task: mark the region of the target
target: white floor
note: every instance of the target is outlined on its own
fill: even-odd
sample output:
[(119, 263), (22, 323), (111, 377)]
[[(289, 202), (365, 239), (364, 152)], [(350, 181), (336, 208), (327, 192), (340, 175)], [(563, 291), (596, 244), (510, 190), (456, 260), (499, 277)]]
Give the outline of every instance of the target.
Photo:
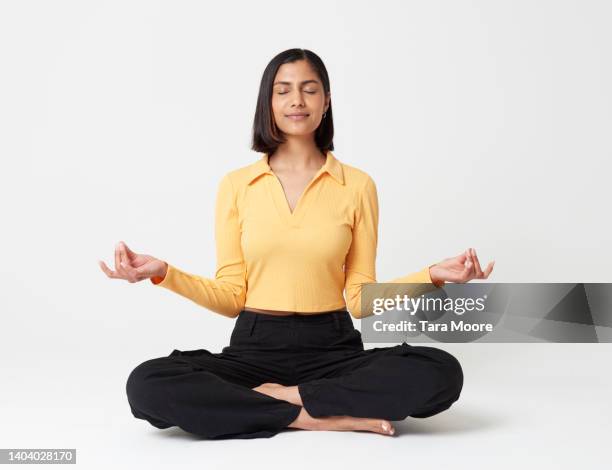
[(353, 469), (393, 468), (436, 469), (484, 468), (593, 469), (605, 468), (610, 437), (612, 382), (611, 368), (612, 344), (435, 344), (459, 357), (463, 365), (465, 381), (462, 397), (451, 409), (431, 418), (395, 422), (396, 436), (390, 437), (368, 433), (285, 431), (269, 439), (206, 441), (175, 428), (160, 430), (132, 417), (124, 395), (125, 375), (135, 365), (120, 359), (104, 362), (62, 362), (62, 370), (42, 353), (30, 358), (24, 348), (22, 357), (16, 351), (0, 360), (3, 373), (2, 386), (0, 448), (76, 448), (78, 468), (168, 468), (180, 464), (182, 468), (223, 468), (302, 469), (342, 467)]

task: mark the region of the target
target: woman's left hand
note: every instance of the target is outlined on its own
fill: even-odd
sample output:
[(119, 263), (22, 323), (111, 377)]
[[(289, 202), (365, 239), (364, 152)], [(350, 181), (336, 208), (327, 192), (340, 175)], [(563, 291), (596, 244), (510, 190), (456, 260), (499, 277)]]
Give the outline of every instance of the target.
[(430, 275), (434, 284), (439, 286), (446, 282), (466, 283), (474, 279), (487, 279), (493, 269), (495, 261), (490, 262), (484, 271), (481, 270), (481, 266), (475, 251), (472, 247), (456, 257), (446, 259), (430, 267)]

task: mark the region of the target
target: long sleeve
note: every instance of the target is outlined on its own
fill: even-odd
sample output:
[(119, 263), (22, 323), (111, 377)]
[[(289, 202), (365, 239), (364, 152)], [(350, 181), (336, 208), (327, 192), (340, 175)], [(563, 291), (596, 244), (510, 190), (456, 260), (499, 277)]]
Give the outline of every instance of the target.
[(215, 278), (211, 279), (184, 272), (169, 263), (167, 273), (162, 281), (151, 279), (152, 284), (166, 288), (212, 311), (228, 317), (236, 317), (245, 305), (247, 285), (246, 280), (246, 267), (240, 243), (240, 232), (236, 202), (236, 192), (229, 175), (227, 173), (222, 179), (218, 188), (215, 211), (215, 234), (217, 263)]
[[(353, 240), (345, 261), (345, 298), (348, 310), (354, 318), (363, 318), (371, 315), (372, 311), (362, 311), (361, 294), (363, 284), (376, 283), (376, 262), (378, 235), (379, 206), (376, 186), (372, 178), (368, 175), (364, 187), (359, 193), (359, 198), (356, 204), (356, 212), (352, 235)], [(422, 284), (422, 287), (414, 286), (407, 287), (404, 292), (406, 295), (417, 296), (436, 289), (439, 286), (433, 285), (428, 266), (420, 271), (385, 282), (388, 283), (407, 283)]]

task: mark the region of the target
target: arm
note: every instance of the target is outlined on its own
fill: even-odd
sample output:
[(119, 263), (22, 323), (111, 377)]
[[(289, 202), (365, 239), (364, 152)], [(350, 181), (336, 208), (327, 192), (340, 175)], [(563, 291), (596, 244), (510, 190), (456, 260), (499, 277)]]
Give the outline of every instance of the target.
[(240, 243), (240, 234), (236, 201), (236, 193), (228, 174), (221, 179), (217, 194), (215, 213), (215, 231), (217, 266), (215, 278), (211, 279), (184, 272), (172, 265), (167, 263), (167, 271), (164, 277), (151, 278), (151, 282), (155, 285), (166, 288), (212, 311), (228, 317), (236, 317), (245, 305), (246, 295), (246, 268)]
[[(373, 312), (363, 312), (361, 302), (362, 284), (376, 283), (376, 272), (375, 268), (378, 236), (378, 221), (379, 213), (377, 191), (374, 181), (368, 176), (364, 187), (360, 192), (353, 230), (353, 239), (345, 263), (345, 298), (348, 310), (354, 318), (361, 318), (371, 315)], [(418, 272), (391, 280), (385, 283), (407, 283), (422, 284), (422, 287), (412, 286), (406, 289), (405, 294), (411, 296), (418, 296), (440, 287), (443, 283), (433, 284), (428, 266)]]

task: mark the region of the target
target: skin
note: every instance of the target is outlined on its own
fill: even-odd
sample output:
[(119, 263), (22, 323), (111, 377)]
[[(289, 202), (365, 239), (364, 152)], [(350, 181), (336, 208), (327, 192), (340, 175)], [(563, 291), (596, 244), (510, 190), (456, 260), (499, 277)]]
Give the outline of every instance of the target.
[[(325, 93), (320, 79), (312, 67), (305, 61), (298, 61), (280, 66), (274, 81), (272, 103), (273, 116), (277, 127), (284, 133), (286, 140), (270, 157), (269, 162), (271, 168), (281, 182), (289, 208), (293, 211), (308, 184), (325, 162), (325, 156), (316, 146), (314, 134), (330, 104), (331, 94)], [(286, 386), (275, 383), (264, 383), (252, 389), (257, 392), (301, 406), (302, 410), (297, 418), (289, 427), (309, 430), (368, 431), (391, 436), (396, 431), (388, 420), (373, 418), (359, 418), (347, 416), (330, 416), (322, 418), (314, 418), (304, 408), (297, 386)], [(133, 252), (123, 241), (115, 246), (115, 269), (111, 270), (103, 261), (99, 261), (100, 267), (109, 278), (126, 280), (132, 284), (150, 278), (157, 282), (163, 280), (167, 271), (167, 263), (152, 256)], [(468, 248), (464, 253), (443, 260), (429, 267), (433, 284), (440, 285), (444, 282), (465, 283), (475, 279), (487, 279), (493, 270), (494, 262), (490, 262), (483, 272), (474, 248)], [(248, 310), (271, 315), (287, 315), (301, 313), (248, 308)], [(287, 116), (297, 112), (306, 112), (308, 117), (302, 120), (292, 120)]]

